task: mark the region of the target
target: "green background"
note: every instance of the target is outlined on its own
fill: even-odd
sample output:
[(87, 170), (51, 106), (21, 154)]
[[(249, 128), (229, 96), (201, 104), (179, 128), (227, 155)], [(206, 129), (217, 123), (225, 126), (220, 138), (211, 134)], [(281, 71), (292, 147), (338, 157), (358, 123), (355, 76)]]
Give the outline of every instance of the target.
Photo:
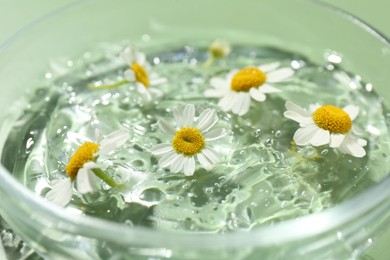
[[(16, 32), (31, 22), (54, 10), (59, 8), (64, 5), (74, 1), (67, 0), (0, 0), (0, 43), (4, 42)], [(331, 4), (344, 10), (360, 18), (364, 21), (384, 34), (390, 36), (390, 0), (323, 0), (323, 2)], [(368, 259), (382, 260), (386, 260), (390, 259), (390, 249), (389, 245), (390, 237), (390, 230), (386, 230), (378, 239), (374, 239), (374, 244), (368, 253)]]

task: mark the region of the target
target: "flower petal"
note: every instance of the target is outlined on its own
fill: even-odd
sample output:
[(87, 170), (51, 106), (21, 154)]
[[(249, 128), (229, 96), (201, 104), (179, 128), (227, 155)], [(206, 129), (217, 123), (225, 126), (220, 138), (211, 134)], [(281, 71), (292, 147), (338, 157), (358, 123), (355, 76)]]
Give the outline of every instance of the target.
[(349, 105), (343, 108), (343, 110), (350, 116), (351, 120), (354, 120), (357, 116), (359, 113), (359, 107), (353, 105)]
[(219, 160), (219, 156), (218, 154), (214, 149), (210, 148), (206, 148), (202, 150), (203, 155), (205, 155), (208, 160), (213, 164), (214, 164), (218, 163), (220, 159)]
[(333, 148), (336, 148), (340, 146), (344, 140), (345, 139), (345, 135), (343, 134), (331, 134), (330, 138), (330, 142), (329, 146)]
[(343, 149), (339, 149), (355, 157), (360, 158), (364, 157), (366, 154), (366, 152), (364, 148), (353, 138), (348, 138), (343, 144), (343, 145), (339, 147)]
[(202, 166), (202, 167), (208, 171), (210, 171), (213, 167), (213, 165), (202, 152), (197, 154), (197, 158), (199, 162)]
[(177, 127), (181, 128), (182, 127), (183, 127), (185, 121), (182, 108), (181, 107), (177, 107), (173, 109), (173, 115), (175, 119)]
[(135, 60), (135, 52), (133, 48), (129, 46), (121, 53), (122, 60), (123, 59), (127, 64), (131, 65)]
[(177, 173), (183, 170), (184, 165), (185, 161), (185, 156), (177, 154), (176, 155), (176, 156), (172, 163), (170, 167), (170, 171), (173, 173)]
[(165, 120), (164, 119), (160, 119), (157, 123), (158, 127), (165, 133), (169, 134), (173, 136), (176, 132), (172, 126)]
[(223, 97), (222, 97), (218, 104), (218, 106), (222, 108), (222, 110), (226, 112), (231, 110), (232, 108), (235, 104), (236, 99), (237, 95), (236, 92), (230, 91)]
[(367, 145), (367, 140), (360, 138), (358, 138), (357, 141), (357, 143), (363, 147)]
[(210, 79), (210, 85), (214, 87), (215, 89), (220, 90), (225, 90), (229, 89), (229, 84), (226, 79), (215, 77), (214, 77)]
[(263, 64), (257, 67), (259, 68), (259, 69), (265, 73), (272, 71), (276, 69), (280, 66), (280, 62), (271, 62), (273, 63)]
[(153, 155), (162, 155), (167, 153), (173, 151), (173, 149), (172, 144), (162, 143), (160, 144), (158, 144), (152, 147), (151, 151)]
[(185, 106), (183, 115), (184, 117), (184, 125), (187, 126), (191, 126), (194, 120), (195, 114), (195, 106), (193, 104), (189, 104)]
[(218, 119), (215, 114), (215, 111), (212, 109), (207, 108), (209, 109), (205, 109), (200, 115), (196, 121), (196, 127), (202, 132), (210, 128), (216, 123)]
[(142, 52), (135, 52), (135, 61), (140, 65), (145, 66), (146, 62), (146, 55)]
[(232, 112), (240, 116), (245, 114), (249, 111), (250, 103), (250, 96), (248, 93), (244, 92), (239, 92), (236, 98), (235, 104), (232, 108)]
[(317, 130), (310, 141), (311, 145), (315, 146), (319, 146), (327, 144), (329, 144), (330, 140), (330, 132), (321, 128), (318, 128)]
[(307, 117), (300, 114), (296, 112), (292, 111), (286, 111), (283, 113), (284, 117), (288, 118), (297, 122), (303, 126), (311, 124), (313, 124), (313, 120), (311, 116)]
[(150, 85), (155, 86), (163, 84), (167, 82), (168, 81), (167, 78), (161, 77), (160, 77), (157, 75), (153, 77), (151, 76), (149, 80)]
[(251, 88), (249, 91), (250, 96), (255, 100), (261, 102), (266, 100), (266, 95), (259, 90), (255, 88)]
[(318, 128), (319, 127), (314, 124), (310, 125), (308, 125), (298, 129), (295, 133), (293, 139), (297, 145), (309, 145), (312, 138), (318, 129)]
[(177, 155), (178, 154), (174, 151), (172, 151), (167, 153), (161, 157), (158, 163), (161, 168), (165, 168), (171, 165), (176, 157)]
[(216, 128), (218, 129), (214, 129), (204, 134), (206, 141), (211, 141), (219, 139), (226, 135), (226, 130), (222, 128)]
[(100, 142), (99, 147), (99, 154), (104, 155), (108, 154), (116, 148), (124, 144), (128, 140), (129, 136), (129, 132), (126, 130), (119, 130), (109, 134), (109, 135)]
[(132, 82), (136, 81), (136, 79), (135, 74), (133, 70), (127, 69), (124, 73), (124, 78), (129, 81)]
[(184, 174), (187, 176), (192, 176), (194, 174), (195, 170), (195, 160), (193, 156), (191, 157), (186, 157), (184, 161), (184, 168), (183, 166)]
[(263, 85), (259, 87), (259, 91), (266, 94), (269, 93), (278, 93), (282, 92), (281, 90), (272, 86), (268, 84), (263, 84)]
[(285, 80), (292, 76), (295, 73), (293, 69), (289, 68), (283, 68), (270, 72), (266, 75), (267, 79), (267, 82), (280, 82)]
[(48, 192), (45, 197), (48, 200), (60, 206), (66, 206), (70, 201), (73, 194), (73, 189), (71, 180), (68, 178), (61, 180), (54, 185), (51, 191)]
[(303, 116), (307, 117), (311, 117), (311, 113), (308, 111), (299, 106), (292, 102), (288, 101), (285, 104), (286, 109), (297, 113)]
[(88, 193), (96, 191), (97, 187), (96, 186), (97, 178), (95, 174), (90, 170), (83, 168), (81, 168), (78, 173), (76, 177), (77, 190), (82, 194)]

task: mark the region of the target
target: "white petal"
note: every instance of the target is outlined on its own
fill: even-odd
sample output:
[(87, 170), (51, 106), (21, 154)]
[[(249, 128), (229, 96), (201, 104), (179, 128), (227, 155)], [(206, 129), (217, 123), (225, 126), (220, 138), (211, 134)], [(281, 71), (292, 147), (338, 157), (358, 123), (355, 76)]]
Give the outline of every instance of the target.
[(204, 134), (206, 141), (211, 141), (219, 139), (226, 135), (226, 133), (225, 129), (221, 128), (216, 128), (218, 129), (214, 129)]
[(179, 128), (183, 127), (185, 121), (182, 109), (181, 107), (175, 107), (177, 108), (173, 109), (173, 113), (176, 123), (176, 124)]
[(268, 84), (263, 84), (263, 85), (259, 87), (259, 91), (266, 94), (269, 93), (278, 93), (282, 92), (281, 90), (272, 86)]
[(171, 151), (162, 156), (158, 163), (161, 168), (165, 168), (170, 166), (173, 162), (176, 157), (177, 157), (177, 153), (173, 151)]
[(321, 105), (317, 103), (315, 104), (311, 104), (310, 103), (309, 108), (311, 112), (315, 112), (317, 109), (321, 107)]
[(357, 116), (359, 113), (359, 107), (353, 105), (349, 105), (343, 108), (343, 110), (350, 116), (351, 120), (354, 120)]
[(295, 133), (293, 139), (297, 145), (306, 145), (310, 144), (310, 141), (316, 132), (318, 128), (319, 127), (313, 124), (314, 125), (309, 125), (298, 129)]
[(141, 93), (143, 97), (146, 102), (150, 102), (152, 100), (152, 96), (149, 90), (145, 88), (145, 91), (142, 93)]
[(227, 112), (231, 110), (235, 103), (237, 95), (237, 93), (232, 91), (230, 91), (219, 101), (218, 106), (222, 108), (223, 111)]
[(99, 154), (100, 154), (104, 155), (109, 153), (115, 149), (116, 148), (124, 144), (128, 140), (129, 136), (129, 132), (126, 130), (119, 130), (109, 134), (109, 135), (100, 142), (99, 147)]
[(213, 164), (209, 161), (203, 153), (198, 153), (197, 156), (199, 162), (202, 166), (202, 167), (208, 171), (209, 171), (213, 168)]
[[(239, 100), (233, 108), (232, 111), (232, 112), (237, 114), (237, 115), (241, 116), (245, 114), (249, 111), (250, 105), (250, 100), (251, 102), (250, 96), (251, 95), (246, 92), (241, 92), (238, 96)], [(239, 105), (237, 105), (238, 102)], [(236, 107), (237, 109), (234, 108)]]
[(345, 139), (345, 135), (343, 134), (331, 134), (330, 138), (330, 142), (329, 146), (333, 148), (336, 148), (340, 146), (344, 140)]
[(367, 140), (359, 138), (358, 137), (357, 142), (358, 144), (364, 147), (365, 146), (367, 145)]
[(251, 88), (249, 91), (250, 96), (255, 100), (261, 102), (266, 100), (266, 95), (257, 89), (255, 88)]
[(66, 206), (69, 202), (70, 201), (73, 194), (73, 190), (72, 183), (69, 178), (67, 178), (61, 180), (54, 185), (51, 191), (48, 192), (45, 197), (48, 200), (60, 206)]
[(135, 52), (133, 48), (129, 46), (129, 47), (126, 48), (121, 54), (122, 59), (128, 64), (131, 65), (135, 60)]
[(227, 91), (225, 90), (213, 89), (209, 89), (205, 91), (204, 94), (207, 97), (221, 97), (226, 95), (227, 93)]
[(313, 124), (313, 120), (311, 116), (309, 117), (303, 116), (300, 114), (296, 112), (292, 111), (285, 111), (283, 114), (285, 117), (295, 121), (299, 123), (304, 126), (304, 125)]
[(360, 136), (364, 134), (363, 130), (359, 127), (354, 125), (352, 125), (352, 127), (351, 132), (355, 134), (356, 135)]
[(196, 121), (196, 126), (201, 132), (205, 131), (210, 128), (216, 123), (218, 119), (215, 114), (215, 111), (212, 109), (207, 108), (209, 109), (205, 109), (200, 115)]
[(132, 82), (136, 81), (136, 79), (135, 74), (133, 70), (128, 69), (128, 71), (127, 69), (124, 73), (124, 78), (129, 81)]
[(150, 85), (155, 86), (163, 84), (167, 82), (168, 81), (167, 78), (161, 77), (153, 77), (151, 76), (149, 80)]
[(221, 90), (226, 91), (224, 90), (229, 89), (229, 84), (227, 80), (225, 79), (214, 77), (210, 79), (210, 85), (214, 87), (214, 88), (218, 90)]
[(259, 69), (265, 73), (272, 71), (276, 69), (280, 66), (280, 63), (278, 62), (272, 62), (274, 63), (263, 64), (257, 67), (259, 68)]
[(144, 53), (140, 52), (135, 52), (135, 61), (142, 66), (144, 66), (145, 68), (146, 62), (146, 55)]
[(100, 166), (95, 162), (92, 161), (84, 163), (82, 168), (85, 169), (93, 169), (100, 168)]
[(280, 82), (285, 80), (292, 76), (295, 73), (293, 69), (289, 68), (283, 68), (270, 72), (266, 75), (267, 79), (266, 81), (269, 82)]
[(185, 156), (177, 154), (172, 163), (170, 167), (170, 171), (173, 173), (177, 173), (183, 170), (184, 165), (185, 161)]
[(195, 160), (193, 156), (191, 157), (186, 157), (184, 163), (184, 168), (183, 166), (184, 174), (187, 176), (192, 176), (194, 174), (195, 170)]
[(319, 146), (327, 144), (329, 144), (330, 140), (330, 135), (329, 131), (319, 128), (317, 130), (310, 141), (311, 145), (315, 146)]
[(141, 83), (137, 82), (136, 86), (137, 92), (138, 92), (142, 94), (145, 94), (143, 93), (147, 92), (147, 88)]
[(184, 125), (187, 126), (191, 126), (194, 120), (195, 114), (195, 106), (191, 104), (189, 104), (185, 106), (183, 115), (184, 117)]
[(90, 170), (83, 168), (81, 169), (80, 169), (76, 177), (77, 190), (82, 194), (83, 194), (96, 191), (97, 187), (96, 186), (97, 178), (95, 174)]
[(345, 153), (345, 150), (351, 155), (355, 157), (361, 158), (365, 156), (366, 154), (366, 152), (364, 148), (357, 142), (351, 138), (347, 140), (343, 144), (343, 149)]
[(308, 111), (304, 109), (292, 102), (288, 101), (285, 104), (286, 109), (300, 114), (301, 115), (307, 117), (311, 117), (311, 113)]
[(157, 123), (157, 124), (161, 130), (165, 133), (172, 135), (174, 135), (176, 132), (172, 126), (165, 120), (164, 119), (160, 119)]
[(160, 155), (165, 154), (169, 152), (173, 151), (173, 149), (172, 144), (160, 143), (162, 144), (158, 144), (152, 147), (151, 151), (153, 155)]
[(215, 164), (219, 162), (219, 158), (218, 154), (214, 149), (210, 148), (206, 148), (202, 150), (203, 155), (205, 155), (208, 160), (213, 164)]

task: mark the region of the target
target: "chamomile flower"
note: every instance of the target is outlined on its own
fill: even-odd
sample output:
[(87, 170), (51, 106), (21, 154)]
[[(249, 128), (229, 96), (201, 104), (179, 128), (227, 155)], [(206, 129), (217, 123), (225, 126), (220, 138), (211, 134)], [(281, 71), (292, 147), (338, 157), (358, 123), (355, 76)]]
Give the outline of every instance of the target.
[(203, 65), (204, 68), (207, 68), (213, 64), (216, 60), (221, 59), (227, 56), (231, 53), (231, 47), (227, 42), (219, 40), (216, 40), (210, 45), (208, 49), (209, 57)]
[(129, 65), (129, 69), (124, 72), (124, 78), (130, 82), (135, 82), (137, 91), (144, 96), (144, 98), (149, 102), (152, 98), (152, 94), (161, 95), (161, 91), (157, 89), (152, 87), (153, 86), (162, 84), (166, 82), (166, 78), (161, 77), (157, 74), (152, 72), (151, 65), (147, 62), (145, 54), (137, 51), (131, 47), (127, 47), (121, 55), (125, 62)]
[(211, 78), (210, 83), (214, 89), (208, 90), (204, 93), (206, 97), (219, 97), (221, 98), (218, 104), (225, 112), (230, 111), (238, 115), (244, 115), (249, 111), (251, 98), (259, 102), (266, 101), (266, 94), (280, 92), (280, 90), (272, 86), (275, 83), (286, 80), (294, 74), (294, 70), (290, 68), (279, 68), (280, 64), (276, 62), (274, 63), (266, 64), (255, 67), (256, 66), (246, 67), (240, 70), (236, 70), (229, 73), (226, 78), (221, 78), (217, 77)]
[(76, 187), (79, 193), (83, 194), (96, 191), (97, 176), (112, 187), (118, 186), (117, 185), (114, 180), (103, 171), (101, 170), (99, 165), (96, 161), (99, 155), (107, 155), (116, 148), (124, 144), (127, 140), (129, 135), (127, 131), (121, 130), (112, 133), (98, 143), (92, 142), (86, 142), (81, 145), (71, 157), (66, 167), (66, 171), (68, 178), (58, 181), (46, 195), (46, 199), (55, 203), (61, 206), (64, 206), (68, 204), (73, 194), (73, 186), (76, 181)]
[(359, 158), (364, 157), (366, 153), (363, 147), (367, 144), (367, 141), (358, 137), (362, 132), (358, 127), (354, 126), (352, 121), (356, 118), (359, 113), (359, 109), (357, 106), (351, 105), (341, 108), (331, 105), (310, 105), (310, 112), (291, 102), (287, 102), (285, 104), (287, 111), (284, 112), (284, 116), (297, 122), (300, 124), (300, 127), (295, 133), (293, 138), (296, 144), (301, 146), (308, 145), (319, 146), (329, 144), (329, 147), (336, 148), (342, 152)]
[(218, 119), (214, 110), (209, 108), (204, 110), (195, 120), (195, 109), (194, 105), (186, 105), (184, 109), (180, 108), (173, 109), (173, 114), (176, 121), (177, 129), (175, 129), (166, 121), (162, 119), (158, 120), (158, 125), (161, 130), (172, 138), (170, 143), (163, 143), (155, 145), (152, 149), (153, 154), (161, 157), (158, 163), (161, 168), (165, 168), (170, 167), (171, 173), (177, 173), (183, 171), (186, 176), (192, 176), (195, 171), (195, 156), (202, 167), (207, 170), (211, 170), (215, 164), (219, 162), (219, 156), (217, 152), (209, 146), (208, 142), (216, 140), (224, 136), (226, 133), (225, 129), (221, 128), (210, 129), (217, 123)]

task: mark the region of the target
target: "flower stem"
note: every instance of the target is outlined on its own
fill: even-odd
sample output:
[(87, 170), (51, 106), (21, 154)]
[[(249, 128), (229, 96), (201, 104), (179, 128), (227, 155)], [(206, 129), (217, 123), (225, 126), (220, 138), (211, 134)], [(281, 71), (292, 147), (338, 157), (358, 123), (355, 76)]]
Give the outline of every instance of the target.
[(105, 173), (104, 171), (99, 168), (94, 168), (96, 169), (92, 169), (92, 171), (95, 175), (101, 179), (107, 184), (111, 187), (114, 188), (118, 186), (114, 179), (110, 176)]
[(214, 63), (216, 59), (215, 60), (214, 56), (210, 56), (203, 64), (202, 66), (204, 69), (208, 68)]
[(123, 81), (119, 81), (111, 84), (98, 85), (92, 84), (88, 84), (88, 87), (94, 89), (109, 89), (118, 87), (127, 83), (129, 83), (129, 81), (127, 80), (121, 80)]

